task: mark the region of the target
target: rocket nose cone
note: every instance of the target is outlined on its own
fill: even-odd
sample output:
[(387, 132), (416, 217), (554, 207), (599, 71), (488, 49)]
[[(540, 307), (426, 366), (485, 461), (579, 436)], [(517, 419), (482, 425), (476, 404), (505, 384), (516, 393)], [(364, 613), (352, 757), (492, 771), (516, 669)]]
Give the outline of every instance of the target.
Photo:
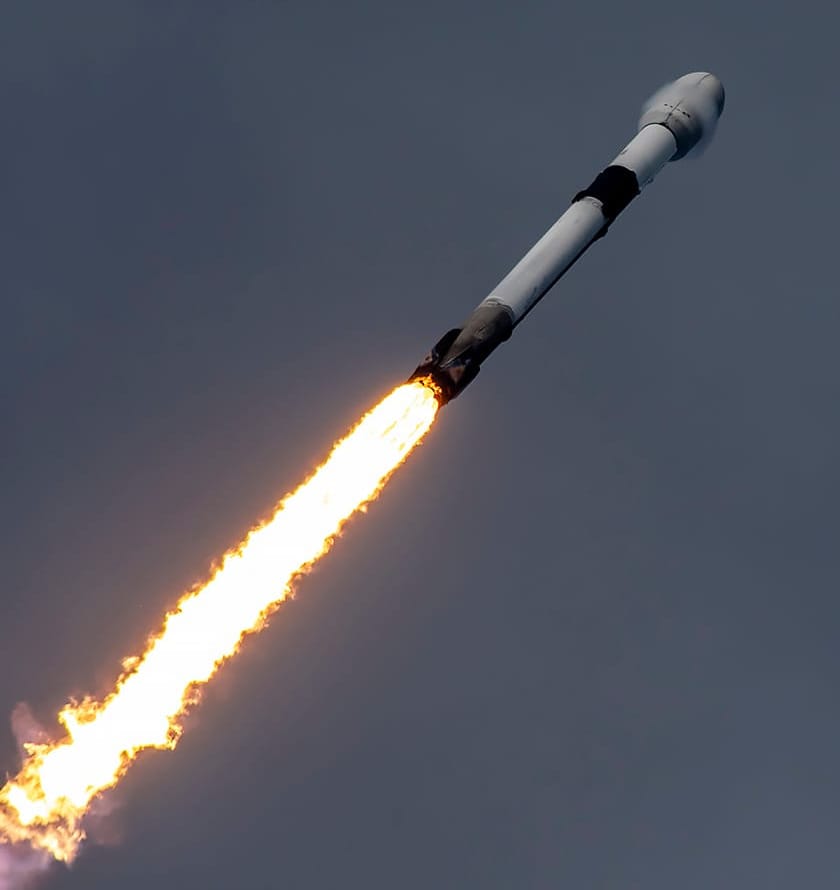
[(676, 87), (686, 101), (702, 104), (710, 110), (714, 109), (719, 117), (722, 113), (725, 102), (725, 92), (720, 79), (710, 72), (697, 71), (684, 75), (673, 82), (673, 87)]
[(701, 71), (687, 74), (664, 86), (653, 95), (644, 106), (642, 116), (639, 123), (640, 129), (649, 124), (660, 124), (671, 130), (677, 143), (677, 151), (671, 160), (677, 160), (689, 154), (696, 156), (703, 153), (713, 137), (725, 103), (724, 89), (719, 79), (713, 74)]

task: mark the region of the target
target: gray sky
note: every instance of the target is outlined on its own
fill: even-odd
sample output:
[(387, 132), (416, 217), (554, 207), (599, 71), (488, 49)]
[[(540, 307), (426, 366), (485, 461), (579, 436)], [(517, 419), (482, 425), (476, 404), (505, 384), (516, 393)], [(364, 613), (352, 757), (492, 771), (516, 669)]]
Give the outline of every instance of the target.
[[(49, 888), (441, 888), (791, 889), (834, 886), (837, 870), (840, 714), (832, 699), (839, 667), (837, 525), (840, 370), (836, 258), (836, 17), (823, 2), (561, 3), (478, 0), (328, 3), (6, 0), (0, 32), (4, 348), (0, 354), (3, 580), (0, 634), (0, 714), (24, 699), (46, 721), (69, 694), (106, 691), (123, 656), (138, 651), (168, 606), (317, 462), (358, 414), (410, 371), (435, 339), (459, 322), (630, 137), (643, 99), (663, 82), (693, 69), (717, 72), (728, 91), (718, 139), (701, 161), (670, 166), (492, 359), (466, 394), (443, 413), (429, 440), (270, 624), (210, 686), (177, 753), (143, 756), (118, 791), (105, 846), (90, 845), (72, 870), (52, 873)], [(16, 769), (14, 738), (0, 734), (0, 769)]]

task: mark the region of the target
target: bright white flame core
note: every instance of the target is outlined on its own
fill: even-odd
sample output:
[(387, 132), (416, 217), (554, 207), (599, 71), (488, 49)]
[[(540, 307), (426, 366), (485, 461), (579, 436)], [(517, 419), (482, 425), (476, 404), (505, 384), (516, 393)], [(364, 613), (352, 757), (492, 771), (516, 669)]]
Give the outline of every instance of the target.
[(85, 835), (81, 823), (93, 798), (116, 783), (142, 748), (174, 748), (181, 732), (179, 718), (196, 699), (198, 687), (210, 679), (221, 663), (236, 652), (244, 635), (261, 629), (267, 615), (289, 594), (293, 580), (329, 549), (347, 519), (376, 496), (387, 480), (432, 426), (438, 407), (434, 392), (418, 381), (396, 388), (335, 446), (327, 461), (278, 507), (271, 520), (251, 531), (243, 543), (225, 556), (210, 580), (201, 588), (184, 596), (145, 651), (118, 681), (114, 691), (102, 701), (71, 702), (58, 714), (68, 736), (54, 744), (27, 745), (28, 755), (19, 774), (0, 790), (0, 842), (23, 843), (45, 850), (58, 859), (71, 861)]

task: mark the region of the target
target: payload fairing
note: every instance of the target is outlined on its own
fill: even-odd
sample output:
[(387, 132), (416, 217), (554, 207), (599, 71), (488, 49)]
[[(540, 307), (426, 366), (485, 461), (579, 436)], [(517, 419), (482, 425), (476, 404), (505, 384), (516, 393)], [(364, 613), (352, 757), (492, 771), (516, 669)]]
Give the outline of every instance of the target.
[(595, 240), (603, 236), (615, 219), (667, 163), (700, 151), (710, 141), (724, 106), (724, 91), (721, 83), (713, 74), (698, 72), (685, 75), (660, 89), (644, 106), (637, 134), (589, 186), (575, 196), (569, 208), (474, 311), (461, 328), (451, 329), (438, 341), (409, 379), (432, 379), (442, 405), (454, 398), (477, 376), (483, 360), (512, 334), (513, 329)]

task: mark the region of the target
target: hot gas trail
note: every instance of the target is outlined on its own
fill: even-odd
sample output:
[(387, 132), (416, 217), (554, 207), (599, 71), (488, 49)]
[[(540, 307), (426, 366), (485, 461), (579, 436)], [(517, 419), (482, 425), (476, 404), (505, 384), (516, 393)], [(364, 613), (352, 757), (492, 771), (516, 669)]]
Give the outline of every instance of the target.
[(377, 496), (393, 472), (425, 436), (434, 421), (439, 405), (433, 387), (415, 380), (394, 389), (334, 446), (328, 458), (300, 487), (282, 501), (268, 521), (254, 528), (237, 548), (227, 553), (204, 586), (185, 594), (141, 655), (128, 661), (112, 692), (102, 699), (68, 703), (57, 716), (67, 735), (54, 743), (26, 745), (27, 753), (19, 773), (0, 789), (0, 843), (23, 844), (45, 851), (58, 860), (73, 861), (84, 838), (84, 817), (95, 797), (116, 785), (141, 750), (148, 748), (175, 748), (181, 733), (181, 718), (222, 663), (236, 653), (244, 636), (260, 630), (271, 611), (289, 594), (294, 580), (329, 550), (347, 519)]

